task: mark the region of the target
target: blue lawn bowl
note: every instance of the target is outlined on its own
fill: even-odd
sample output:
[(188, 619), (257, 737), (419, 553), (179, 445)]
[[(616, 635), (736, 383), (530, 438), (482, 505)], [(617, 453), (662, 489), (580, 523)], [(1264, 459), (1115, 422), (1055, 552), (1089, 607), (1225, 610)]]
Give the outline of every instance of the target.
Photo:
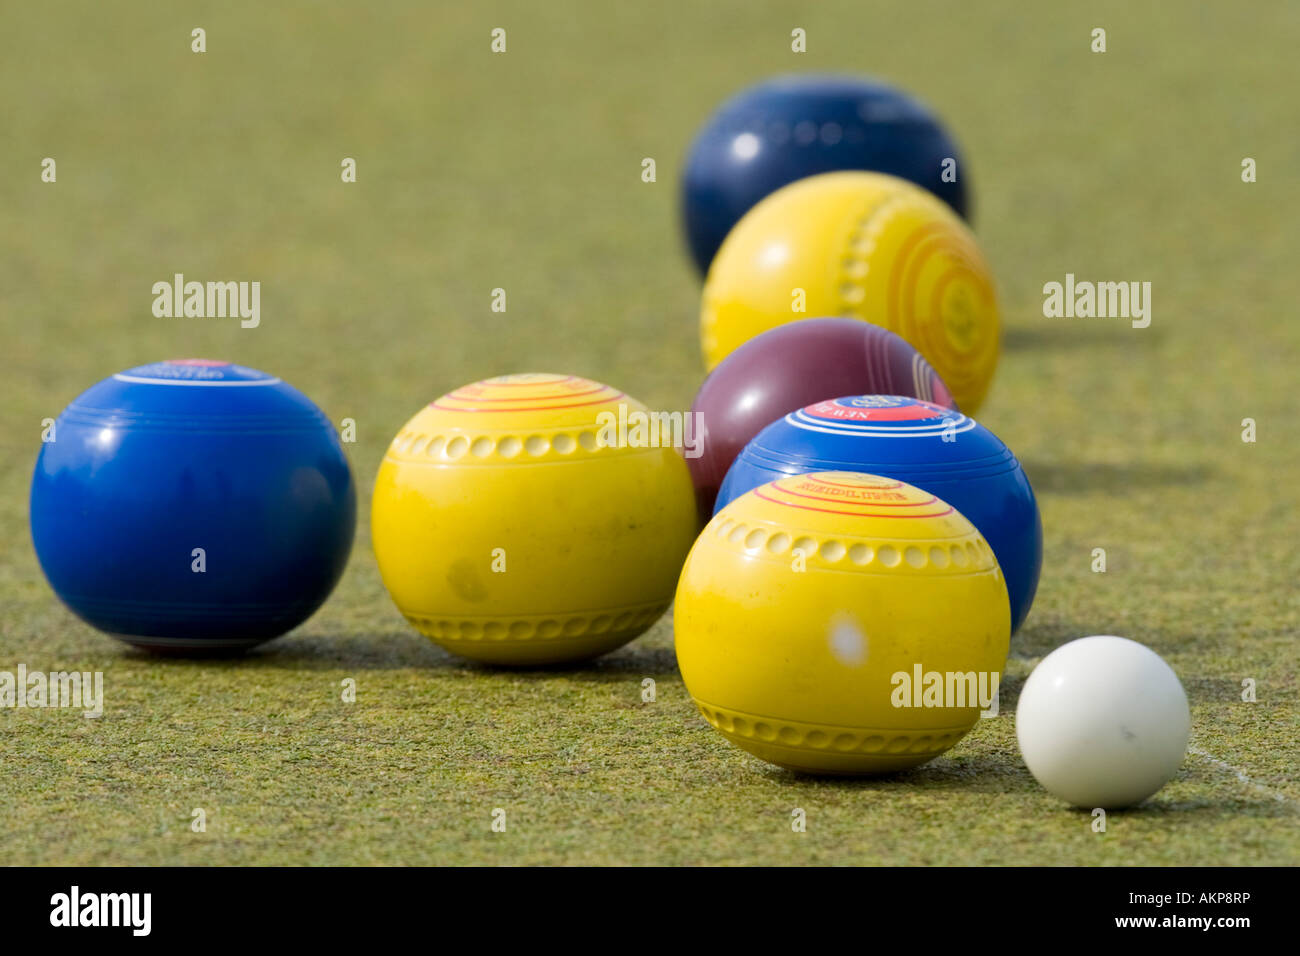
[(723, 239), (749, 209), (776, 190), (799, 179), (832, 171), (859, 170), (895, 175), (932, 192), (965, 218), (967, 214), (966, 170), (955, 142), (935, 115), (925, 105), (903, 92), (880, 82), (849, 76), (810, 74), (778, 77), (750, 87), (723, 104), (702, 127), (687, 155), (682, 177), (681, 212), (687, 244), (700, 275), (705, 275)]
[(347, 563), (355, 530), (355, 486), (334, 426), (308, 398), (276, 377), (225, 362), (182, 360), (145, 365), (114, 375), (80, 394), (59, 416), (37, 459), (30, 499), (31, 533), (40, 565), (57, 596), (85, 622), (132, 645), (163, 653), (230, 652), (276, 637), (306, 620), (328, 597)]
[(1042, 534), (1039, 510), (1030, 484), (1014, 454), (992, 432), (958, 411), (910, 397), (873, 395), (840, 398), (811, 405), (771, 423), (742, 450), (721, 485), (714, 514), (740, 495), (784, 476), (830, 470), (865, 472), (905, 481), (949, 503), (972, 522), (992, 547), (1004, 574), (1009, 595), (1013, 634), (1022, 625), (1032, 605), (1041, 569)]

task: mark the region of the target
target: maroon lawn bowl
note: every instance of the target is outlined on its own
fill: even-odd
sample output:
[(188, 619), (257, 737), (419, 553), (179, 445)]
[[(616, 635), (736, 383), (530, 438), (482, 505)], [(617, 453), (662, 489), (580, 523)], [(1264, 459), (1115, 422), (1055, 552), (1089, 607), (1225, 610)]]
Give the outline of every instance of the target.
[(711, 516), (718, 490), (731, 464), (745, 445), (767, 425), (787, 414), (814, 403), (850, 395), (885, 394), (911, 397), (948, 407), (957, 407), (945, 383), (920, 353), (897, 334), (858, 319), (840, 318), (811, 318), (783, 324), (748, 341), (725, 358), (703, 382), (691, 410), (702, 414), (700, 429), (701, 455), (688, 459), (702, 521)]

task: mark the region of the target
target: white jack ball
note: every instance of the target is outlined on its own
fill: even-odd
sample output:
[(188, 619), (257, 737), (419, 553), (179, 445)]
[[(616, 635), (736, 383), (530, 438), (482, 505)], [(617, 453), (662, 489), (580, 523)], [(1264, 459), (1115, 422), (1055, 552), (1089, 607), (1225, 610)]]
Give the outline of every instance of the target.
[(1178, 770), (1185, 755), (1190, 732), (1190, 712), (1185, 692), (1176, 674), (1160, 656), (1142, 644), (1117, 636), (1090, 636), (1067, 643), (1044, 658), (1028, 678), (1022, 690), (1016, 712), (1017, 739), (1027, 767), (1042, 786), (1065, 801), (1082, 808), (1123, 808), (1140, 802), (1158, 791)]

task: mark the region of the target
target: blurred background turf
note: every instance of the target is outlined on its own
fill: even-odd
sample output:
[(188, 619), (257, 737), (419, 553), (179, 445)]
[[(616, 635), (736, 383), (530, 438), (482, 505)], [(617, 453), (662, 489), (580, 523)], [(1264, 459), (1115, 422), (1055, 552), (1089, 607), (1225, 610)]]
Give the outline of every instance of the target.
[[(1300, 7), (1293, 3), (748, 3), (560, 4), (68, 3), (8, 4), (0, 15), (0, 444), (0, 669), (104, 669), (108, 711), (99, 721), (60, 711), (0, 711), (0, 832), (11, 863), (394, 862), (1278, 863), (1298, 859), (1297, 578), (1300, 574), (1296, 402), (1300, 136), (1295, 124)], [(965, 149), (978, 233), (998, 274), (1006, 330), (1002, 368), (981, 418), (1017, 451), (1041, 498), (1047, 553), (1037, 606), (1011, 651), (1004, 718), (984, 722), (945, 758), (896, 780), (844, 784), (798, 780), (733, 750), (696, 715), (675, 672), (669, 619), (623, 651), (576, 672), (496, 673), (461, 666), (408, 629), (383, 592), (369, 545), (365, 505), (384, 444), (419, 405), (464, 382), (503, 372), (555, 369), (614, 383), (656, 408), (686, 409), (702, 376), (696, 328), (698, 288), (676, 230), (677, 166), (695, 129), (724, 96), (770, 73), (821, 69), (875, 74), (913, 91), (943, 115)], [(87, 629), (58, 605), (39, 574), (26, 530), (26, 497), (41, 425), (86, 386), (124, 367), (187, 354), (225, 358), (280, 374), (359, 431), (350, 452), (364, 506), (352, 565), (331, 602), (298, 632), (234, 663), (154, 663)], [(1115, 816), (1104, 836), (1037, 788), (1019, 761), (1010, 712), (1020, 683), (1041, 655), (1072, 636), (1115, 631), (1149, 643), (1181, 672), (1193, 703), (1195, 748), (1181, 776), (1144, 809)], [(1145, 331), (1111, 319), (1044, 319), (1041, 286), (1070, 272), (1082, 279), (1151, 281), (1154, 321)], [(262, 324), (152, 317), (150, 286), (173, 275), (262, 282)], [(338, 702), (343, 677), (358, 678), (358, 704)], [(1089, 572), (1092, 548), (1108, 549), (1108, 574)], [(508, 53), (489, 53), (491, 28), (507, 29)], [(508, 810), (507, 834), (489, 832), (491, 808)], [(808, 833), (790, 833), (791, 808), (808, 811)], [(808, 30), (808, 53), (790, 53), (792, 28)], [(1089, 52), (1092, 28), (1107, 29), (1108, 53)], [(1259, 703), (1239, 702), (1242, 679), (1258, 681)], [(340, 183), (342, 158), (357, 159), (358, 183)], [(189, 832), (194, 807), (209, 810), (208, 832)], [(658, 702), (640, 703), (642, 678), (658, 680)], [(45, 156), (58, 161), (58, 184), (39, 181)], [(1239, 441), (1244, 417), (1258, 420), (1259, 442)], [(1259, 161), (1259, 182), (1240, 182), (1245, 156)], [(642, 158), (657, 159), (658, 183), (640, 181)], [(190, 30), (202, 26), (208, 52), (190, 53)], [(508, 312), (489, 310), (496, 287), (507, 289)]]

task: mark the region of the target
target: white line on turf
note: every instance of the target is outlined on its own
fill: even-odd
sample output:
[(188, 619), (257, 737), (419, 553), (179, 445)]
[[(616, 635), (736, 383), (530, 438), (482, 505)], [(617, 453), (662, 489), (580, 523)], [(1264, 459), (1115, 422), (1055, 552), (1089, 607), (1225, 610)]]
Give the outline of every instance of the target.
[(1296, 802), (1286, 795), (1256, 782), (1239, 769), (1194, 746), (1188, 746), (1188, 752), (1202, 758), (1219, 769), (1232, 774), (1240, 782), (1251, 788), (1260, 792), (1279, 802), (1295, 806)]

